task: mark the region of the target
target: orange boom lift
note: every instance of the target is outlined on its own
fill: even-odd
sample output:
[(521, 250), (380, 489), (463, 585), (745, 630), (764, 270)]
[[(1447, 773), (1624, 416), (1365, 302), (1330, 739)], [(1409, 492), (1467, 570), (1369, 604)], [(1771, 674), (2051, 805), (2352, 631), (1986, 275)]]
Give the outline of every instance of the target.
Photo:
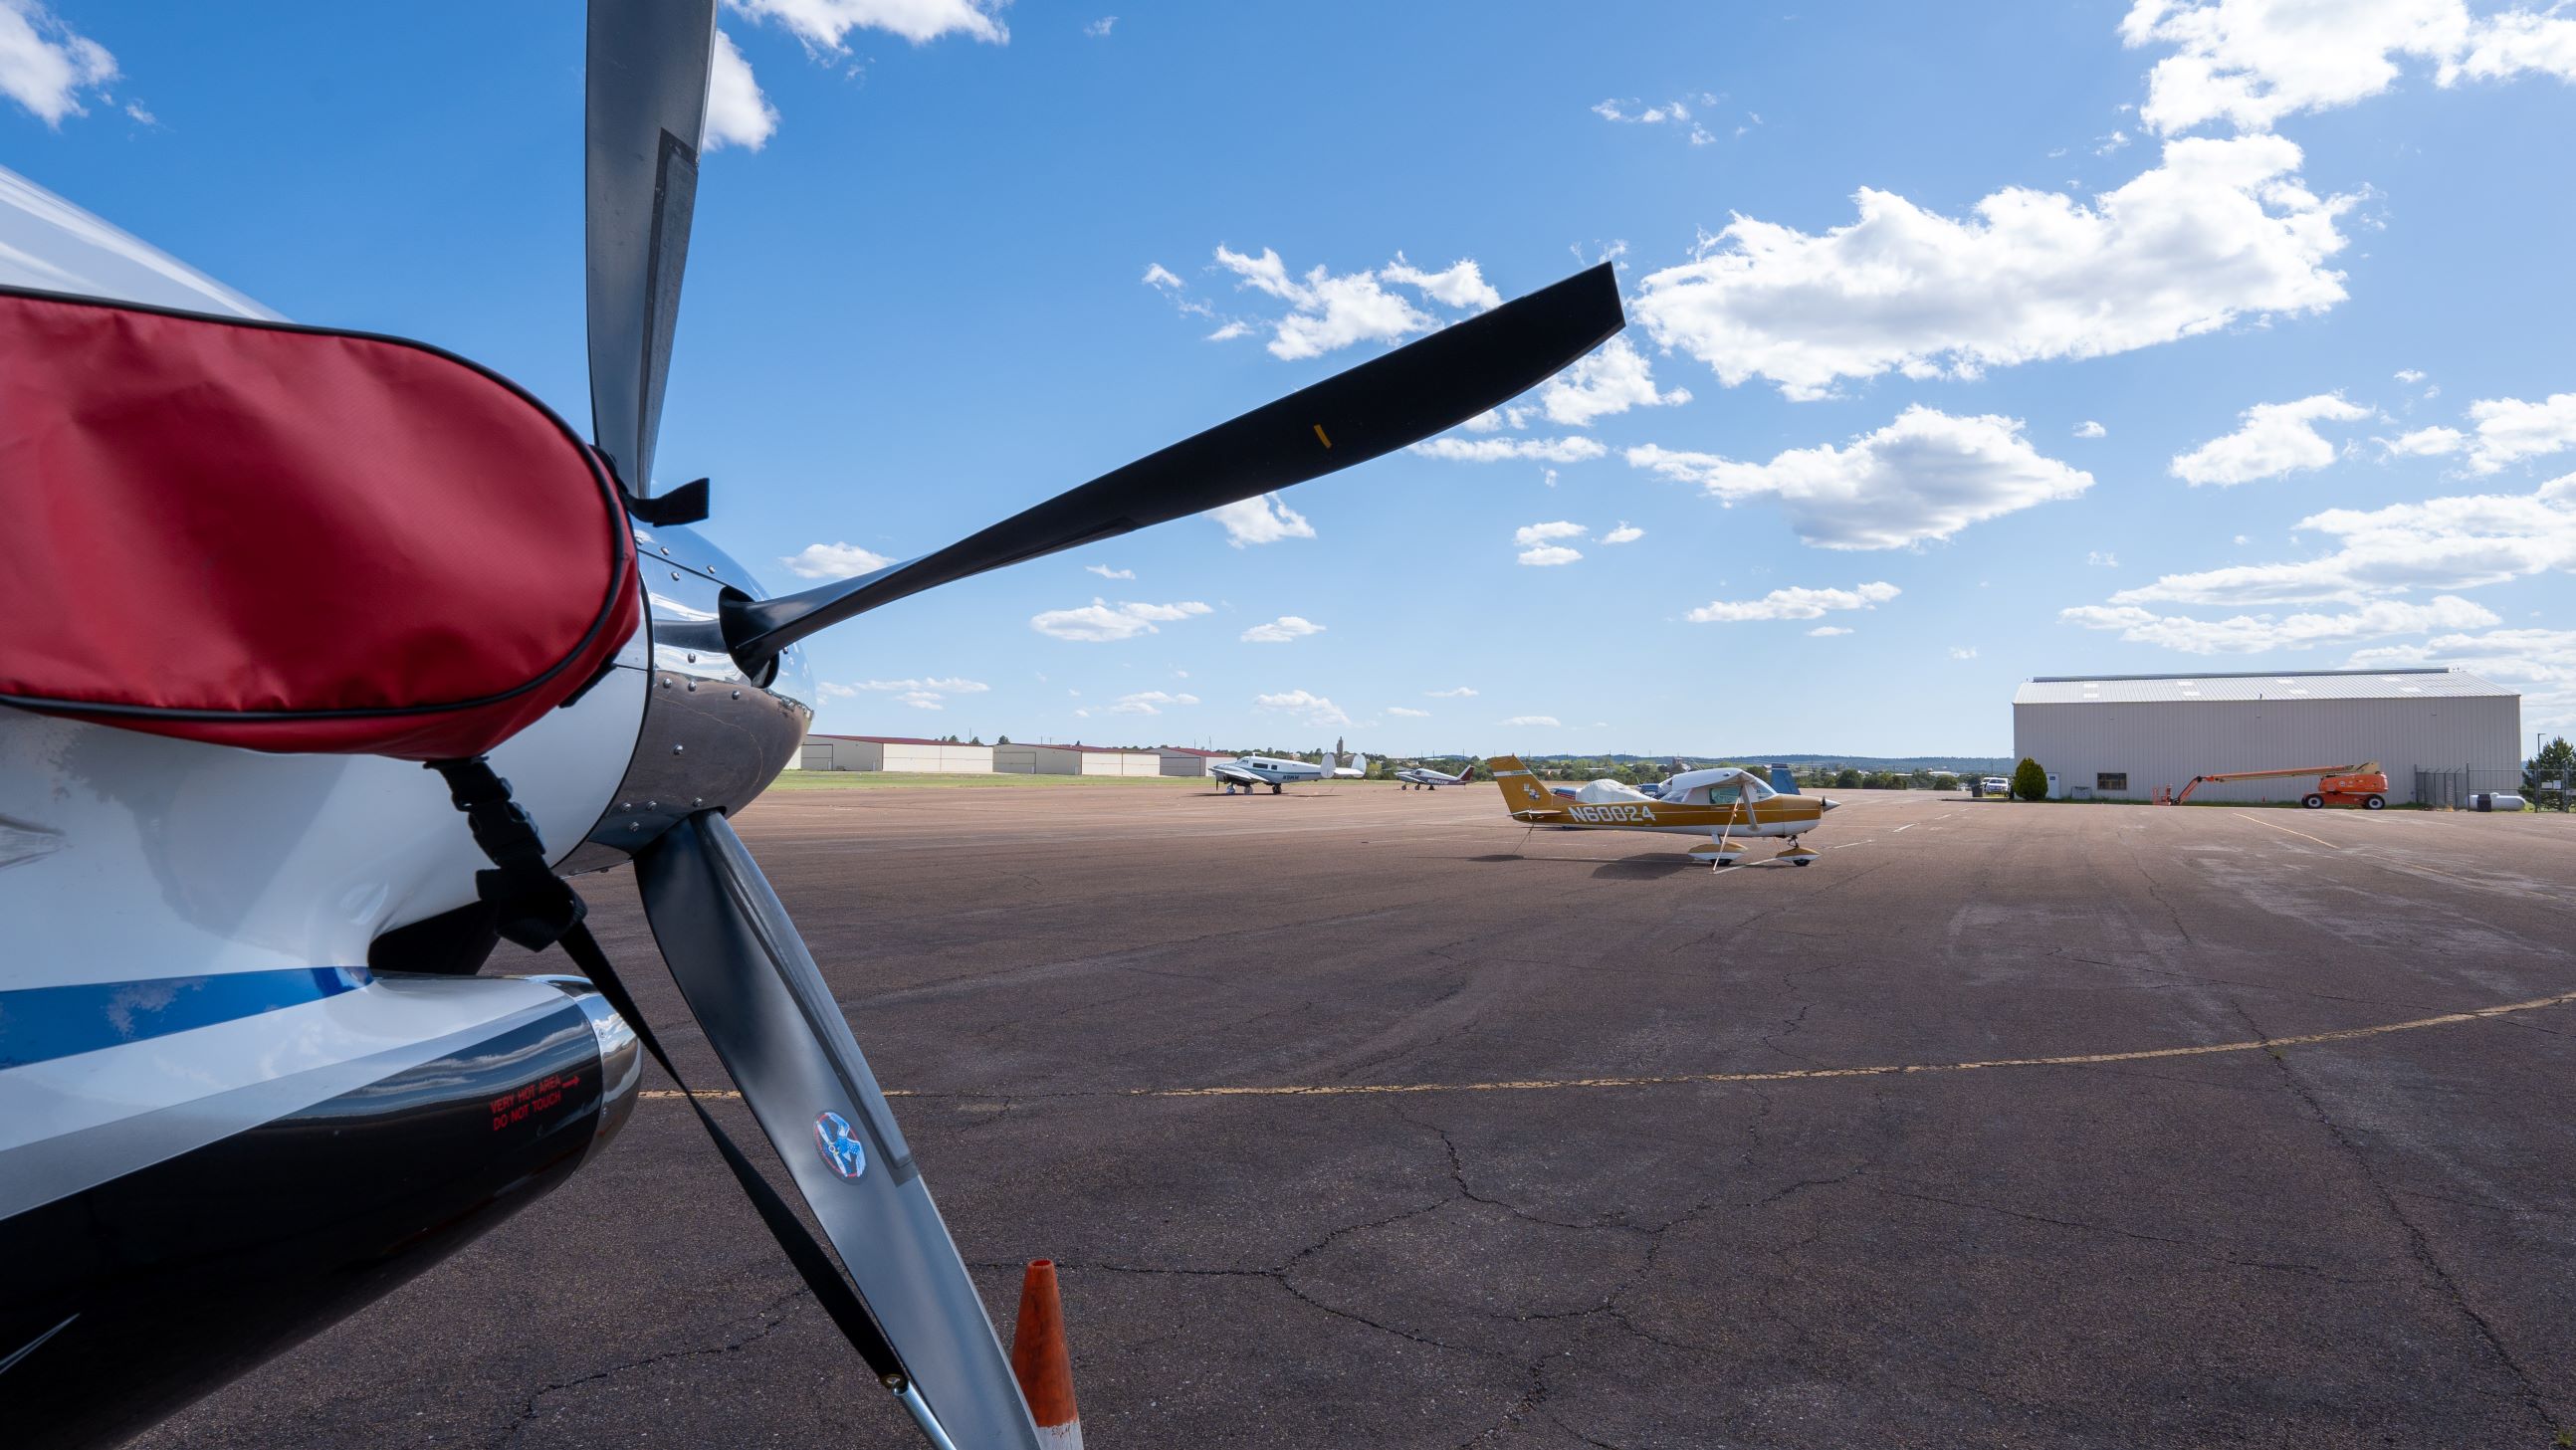
[(2200, 775), (2162, 803), (2182, 805), (2199, 784), (2310, 775), (2319, 777), (2317, 788), (2303, 796), (2300, 804), (2312, 810), (2329, 806), (2354, 806), (2373, 811), (2385, 808), (2388, 781), (2378, 761), (2355, 765), (2275, 769)]

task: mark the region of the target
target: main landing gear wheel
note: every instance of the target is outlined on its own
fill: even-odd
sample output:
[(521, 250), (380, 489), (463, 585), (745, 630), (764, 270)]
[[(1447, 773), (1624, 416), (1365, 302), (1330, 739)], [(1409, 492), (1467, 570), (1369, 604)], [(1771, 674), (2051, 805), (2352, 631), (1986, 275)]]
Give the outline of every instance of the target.
[(2383, 797), (2375, 794), (2366, 797), (2362, 803), (2364, 810), (2377, 811), (2385, 809), (2385, 801)]
[(2311, 809), (2321, 809), (2326, 804), (2321, 794), (2312, 793), (2303, 797), (2301, 803), (2304, 808)]
[(1283, 785), (1275, 783), (1271, 785), (1271, 793), (1277, 795), (1283, 793)]
[(1693, 847), (1689, 857), (1696, 863), (1706, 863), (1714, 869), (1735, 865), (1746, 848), (1730, 840), (1722, 845), (1714, 842)]
[(1785, 861), (1790, 865), (1803, 867), (1817, 860), (1818, 853), (1793, 841), (1789, 846), (1775, 856), (1775, 860)]

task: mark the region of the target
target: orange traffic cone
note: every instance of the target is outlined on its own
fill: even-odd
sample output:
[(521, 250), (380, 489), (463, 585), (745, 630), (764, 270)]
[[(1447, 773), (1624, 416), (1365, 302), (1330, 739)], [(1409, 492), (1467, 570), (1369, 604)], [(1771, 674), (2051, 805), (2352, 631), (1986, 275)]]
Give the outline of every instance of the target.
[(1082, 1439), (1074, 1393), (1055, 1266), (1050, 1259), (1035, 1259), (1027, 1264), (1011, 1355), (1012, 1369), (1039, 1433), (1039, 1443), (1049, 1450), (1080, 1450)]

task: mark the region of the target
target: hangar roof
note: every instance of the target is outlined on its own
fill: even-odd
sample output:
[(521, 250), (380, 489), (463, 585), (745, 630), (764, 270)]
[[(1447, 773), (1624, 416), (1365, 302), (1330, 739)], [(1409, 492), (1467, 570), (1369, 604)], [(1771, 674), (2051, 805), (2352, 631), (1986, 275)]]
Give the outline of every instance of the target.
[(2512, 697), (2519, 694), (2462, 670), (2443, 667), (2289, 673), (2273, 671), (2181, 674), (2036, 677), (2017, 687), (2014, 704), (2138, 703), (2280, 699), (2404, 699), (2414, 697)]

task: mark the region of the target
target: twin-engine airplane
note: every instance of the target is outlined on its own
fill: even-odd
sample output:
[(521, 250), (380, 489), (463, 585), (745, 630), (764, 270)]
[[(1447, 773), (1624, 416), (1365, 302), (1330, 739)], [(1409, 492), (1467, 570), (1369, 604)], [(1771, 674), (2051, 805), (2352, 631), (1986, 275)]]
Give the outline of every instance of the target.
[(1348, 766), (1337, 764), (1344, 757), (1340, 751), (1319, 751), (1319, 762), (1251, 755), (1211, 764), (1210, 774), (1220, 782), (1221, 793), (1252, 792), (1266, 784), (1274, 795), (1283, 792), (1285, 784), (1328, 779), (1365, 779), (1368, 761), (1364, 755), (1352, 755)]
[(1785, 838), (1788, 844), (1775, 858), (1801, 867), (1818, 855), (1798, 840), (1839, 804), (1832, 799), (1780, 793), (1754, 773), (1730, 766), (1686, 771), (1665, 781), (1659, 798), (1607, 779), (1589, 782), (1567, 798), (1541, 785), (1529, 767), (1516, 757), (1504, 756), (1487, 761), (1513, 818), (1530, 824), (1585, 829), (1635, 830), (1711, 837), (1708, 843), (1693, 847), (1691, 857), (1717, 867), (1732, 865), (1744, 853), (1746, 838)]
[(1472, 780), (1474, 765), (1471, 761), (1452, 776), (1426, 766), (1409, 767), (1395, 772), (1395, 778), (1407, 788), (1435, 789), (1441, 786), (1456, 786), (1468, 783)]
[[(729, 820), (794, 759), (815, 699), (798, 644), (822, 629), (935, 586), (1319, 478), (1456, 426), (1543, 382), (1624, 326), (1608, 264), (1467, 319), (1155, 452), (914, 560), (789, 595), (765, 598), (748, 570), (691, 525), (708, 514), (705, 480), (655, 493), (653, 460), (695, 202), (717, 0), (595, 0), (588, 9), (586, 225), (591, 427), (580, 431), (501, 376), (422, 342), (280, 322), (270, 311), (0, 169), (0, 517), (11, 521), (0, 603), (0, 997), (0, 1441), (15, 1450), (112, 1443), (370, 1303), (554, 1188), (605, 1148), (632, 1107), (653, 1038), (561, 878), (625, 865), (679, 993), (828, 1241), (698, 1112), (832, 1323), (933, 1446), (1035, 1450), (1042, 1444), (972, 1279), (829, 985)], [(485, 975), (498, 938), (567, 951), (583, 978)]]

